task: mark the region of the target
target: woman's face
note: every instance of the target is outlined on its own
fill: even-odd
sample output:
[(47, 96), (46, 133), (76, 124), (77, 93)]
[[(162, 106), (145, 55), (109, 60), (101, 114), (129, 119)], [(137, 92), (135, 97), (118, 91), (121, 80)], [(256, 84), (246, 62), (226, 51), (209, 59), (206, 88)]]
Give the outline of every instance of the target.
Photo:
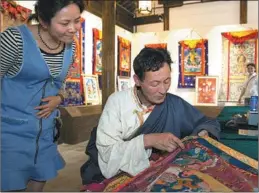
[(78, 31), (80, 30), (81, 26), (80, 18), (81, 16), (79, 7), (75, 4), (71, 4), (63, 8), (58, 12), (56, 14), (51, 20), (49, 27), (48, 25), (48, 30), (51, 36), (56, 39), (62, 42), (67, 43), (71, 43), (73, 40), (73, 38)]
[(247, 72), (250, 74), (248, 75), (252, 75), (255, 71), (255, 68), (252, 66), (247, 66)]

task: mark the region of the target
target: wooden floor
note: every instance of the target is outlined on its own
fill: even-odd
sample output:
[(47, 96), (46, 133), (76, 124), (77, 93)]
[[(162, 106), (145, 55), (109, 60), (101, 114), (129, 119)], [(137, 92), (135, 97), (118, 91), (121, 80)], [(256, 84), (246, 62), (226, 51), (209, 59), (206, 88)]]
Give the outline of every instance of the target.
[(47, 183), (44, 189), (44, 191), (49, 192), (79, 192), (80, 190), (81, 185), (80, 168), (84, 162), (88, 159), (87, 155), (85, 153), (85, 148), (88, 141), (87, 142), (83, 142), (75, 145), (62, 144), (58, 147), (61, 154), (66, 162), (66, 165), (64, 169), (60, 170), (58, 177), (48, 182)]

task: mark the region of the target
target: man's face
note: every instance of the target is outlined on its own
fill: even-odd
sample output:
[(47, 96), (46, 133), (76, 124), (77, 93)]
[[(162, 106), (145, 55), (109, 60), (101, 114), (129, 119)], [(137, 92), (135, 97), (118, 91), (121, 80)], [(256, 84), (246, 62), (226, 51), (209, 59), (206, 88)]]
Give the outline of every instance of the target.
[(151, 72), (153, 71), (145, 72), (145, 76), (143, 81), (140, 81), (138, 77), (135, 75), (134, 79), (137, 86), (141, 87), (142, 94), (145, 98), (145, 100), (153, 105), (163, 103), (165, 99), (167, 91), (169, 90), (171, 83), (171, 71), (168, 64), (164, 62), (164, 66), (157, 71)]
[(250, 75), (254, 73), (255, 72), (255, 68), (253, 66), (249, 66), (248, 65), (247, 70)]

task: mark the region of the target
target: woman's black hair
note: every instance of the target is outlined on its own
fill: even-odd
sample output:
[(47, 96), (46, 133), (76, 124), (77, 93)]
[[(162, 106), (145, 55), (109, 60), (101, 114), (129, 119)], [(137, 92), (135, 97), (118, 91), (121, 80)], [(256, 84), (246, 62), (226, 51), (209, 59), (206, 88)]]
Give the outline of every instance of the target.
[(256, 64), (251, 62), (247, 64), (246, 67), (248, 68), (250, 66), (254, 67), (254, 68), (256, 72)]
[(55, 14), (63, 8), (71, 4), (75, 4), (79, 7), (80, 11), (80, 13), (82, 13), (85, 7), (84, 6), (84, 0), (37, 0), (37, 1), (34, 6), (35, 12), (35, 13), (31, 15), (28, 19), (28, 22), (35, 20), (39, 22), (39, 18), (43, 21), (48, 24), (50, 24), (51, 20), (55, 15)]

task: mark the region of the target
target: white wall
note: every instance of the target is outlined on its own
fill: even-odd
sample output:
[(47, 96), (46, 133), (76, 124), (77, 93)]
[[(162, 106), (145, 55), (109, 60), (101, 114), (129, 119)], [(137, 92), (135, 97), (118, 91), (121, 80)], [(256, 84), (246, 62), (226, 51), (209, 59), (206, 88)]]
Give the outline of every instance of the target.
[(253, 24), (258, 26), (258, 0), (256, 1), (248, 1), (248, 8), (247, 6), (248, 14), (248, 24)]
[(185, 39), (197, 39), (204, 38), (208, 39), (208, 48), (209, 50), (208, 55), (209, 75), (221, 76), (222, 54), (222, 43), (221, 32), (245, 30), (251, 28), (258, 29), (258, 1), (248, 1), (248, 24), (244, 25), (239, 25), (239, 1), (222, 1), (218, 2), (204, 3), (200, 4), (186, 5), (182, 7), (170, 9), (170, 31), (163, 31), (163, 26), (161, 30), (161, 24), (153, 24), (137, 27), (138, 33), (134, 34), (133, 43), (133, 59), (144, 46), (145, 44), (152, 43), (167, 43), (167, 47), (171, 54), (172, 59), (174, 63), (172, 65), (172, 84), (169, 92), (173, 93), (183, 98), (192, 104), (194, 104), (195, 98), (195, 89), (177, 89), (179, 68), (178, 57), (178, 42)]

